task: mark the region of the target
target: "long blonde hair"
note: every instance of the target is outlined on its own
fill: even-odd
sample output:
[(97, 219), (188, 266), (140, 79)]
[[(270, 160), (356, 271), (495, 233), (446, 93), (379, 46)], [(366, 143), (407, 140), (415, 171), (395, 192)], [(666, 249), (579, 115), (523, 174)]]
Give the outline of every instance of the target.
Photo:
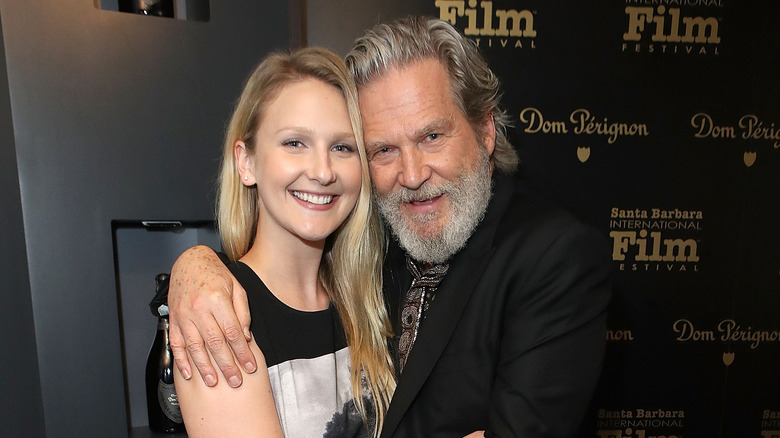
[(217, 209), (218, 223), (223, 246), (229, 258), (234, 261), (246, 254), (256, 238), (258, 214), (257, 186), (247, 187), (241, 183), (234, 156), (234, 144), (239, 140), (244, 142), (250, 154), (254, 154), (255, 138), (264, 111), (286, 84), (312, 78), (333, 86), (344, 96), (358, 149), (362, 172), (361, 190), (356, 205), (344, 223), (329, 237), (319, 270), (319, 279), (341, 317), (351, 355), (351, 383), (356, 406), (365, 420), (368, 412), (363, 400), (362, 378), (366, 380), (375, 412), (374, 435), (378, 437), (395, 385), (392, 357), (388, 351), (387, 341), (392, 332), (382, 293), (383, 233), (371, 196), (370, 179), (355, 85), (341, 58), (327, 49), (314, 47), (287, 53), (274, 53), (265, 58), (250, 76), (237, 103), (226, 132), (218, 192)]

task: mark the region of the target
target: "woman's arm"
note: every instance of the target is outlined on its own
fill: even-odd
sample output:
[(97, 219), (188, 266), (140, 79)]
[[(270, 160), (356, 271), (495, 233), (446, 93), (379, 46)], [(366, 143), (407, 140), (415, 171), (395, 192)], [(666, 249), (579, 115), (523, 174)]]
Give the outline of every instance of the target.
[(263, 354), (253, 339), (249, 346), (257, 361), (258, 369), (255, 373), (250, 374), (243, 372), (243, 385), (237, 388), (230, 387), (223, 378), (214, 387), (209, 387), (200, 379), (184, 379), (178, 369), (174, 367), (175, 385), (188, 436), (192, 438), (204, 437), (283, 438), (282, 432), (272, 394), (268, 373)]

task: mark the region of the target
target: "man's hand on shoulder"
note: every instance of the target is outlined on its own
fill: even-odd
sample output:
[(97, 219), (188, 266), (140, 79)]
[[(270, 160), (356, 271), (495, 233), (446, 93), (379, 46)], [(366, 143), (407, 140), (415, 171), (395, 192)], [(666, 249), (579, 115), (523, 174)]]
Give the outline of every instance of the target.
[(168, 298), (170, 313), (170, 342), (176, 365), (184, 379), (190, 379), (192, 375), (191, 363), (194, 364), (206, 385), (213, 386), (217, 384), (218, 378), (209, 356), (211, 355), (230, 385), (236, 388), (242, 384), (241, 373), (236, 364), (241, 363), (246, 372), (251, 373), (257, 369), (256, 360), (248, 345), (251, 335), (249, 330), (250, 316), (246, 293), (219, 257), (210, 247), (197, 246), (189, 249), (179, 256), (172, 269)]

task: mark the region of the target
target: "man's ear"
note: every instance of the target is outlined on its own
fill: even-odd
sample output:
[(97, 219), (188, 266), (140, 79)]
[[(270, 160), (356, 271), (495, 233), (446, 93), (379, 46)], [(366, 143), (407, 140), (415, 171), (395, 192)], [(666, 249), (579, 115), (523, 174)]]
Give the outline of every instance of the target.
[(488, 152), (488, 154), (492, 156), (495, 148), (496, 132), (495, 128), (495, 124), (492, 112), (489, 112), (482, 123), (481, 130), (482, 140), (485, 147)]
[(239, 140), (234, 143), (234, 155), (241, 182), (246, 186), (252, 186), (256, 184), (256, 179), (254, 173), (253, 158), (248, 151), (245, 143)]

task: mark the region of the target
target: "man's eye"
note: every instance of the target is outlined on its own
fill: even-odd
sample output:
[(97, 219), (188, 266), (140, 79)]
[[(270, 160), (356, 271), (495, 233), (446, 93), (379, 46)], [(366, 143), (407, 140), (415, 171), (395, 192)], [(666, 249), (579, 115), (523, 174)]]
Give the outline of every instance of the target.
[(369, 161), (371, 161), (375, 159), (382, 159), (389, 156), (391, 149), (390, 147), (380, 147), (375, 149), (374, 149), (370, 152), (368, 157)]
[(437, 133), (432, 133), (434, 134), (429, 134), (427, 137), (428, 140), (433, 141), (439, 139), (441, 136), (441, 134)]
[(372, 155), (372, 157), (377, 157), (388, 154), (390, 152), (390, 148), (388, 147), (383, 147), (381, 148), (377, 148)]

